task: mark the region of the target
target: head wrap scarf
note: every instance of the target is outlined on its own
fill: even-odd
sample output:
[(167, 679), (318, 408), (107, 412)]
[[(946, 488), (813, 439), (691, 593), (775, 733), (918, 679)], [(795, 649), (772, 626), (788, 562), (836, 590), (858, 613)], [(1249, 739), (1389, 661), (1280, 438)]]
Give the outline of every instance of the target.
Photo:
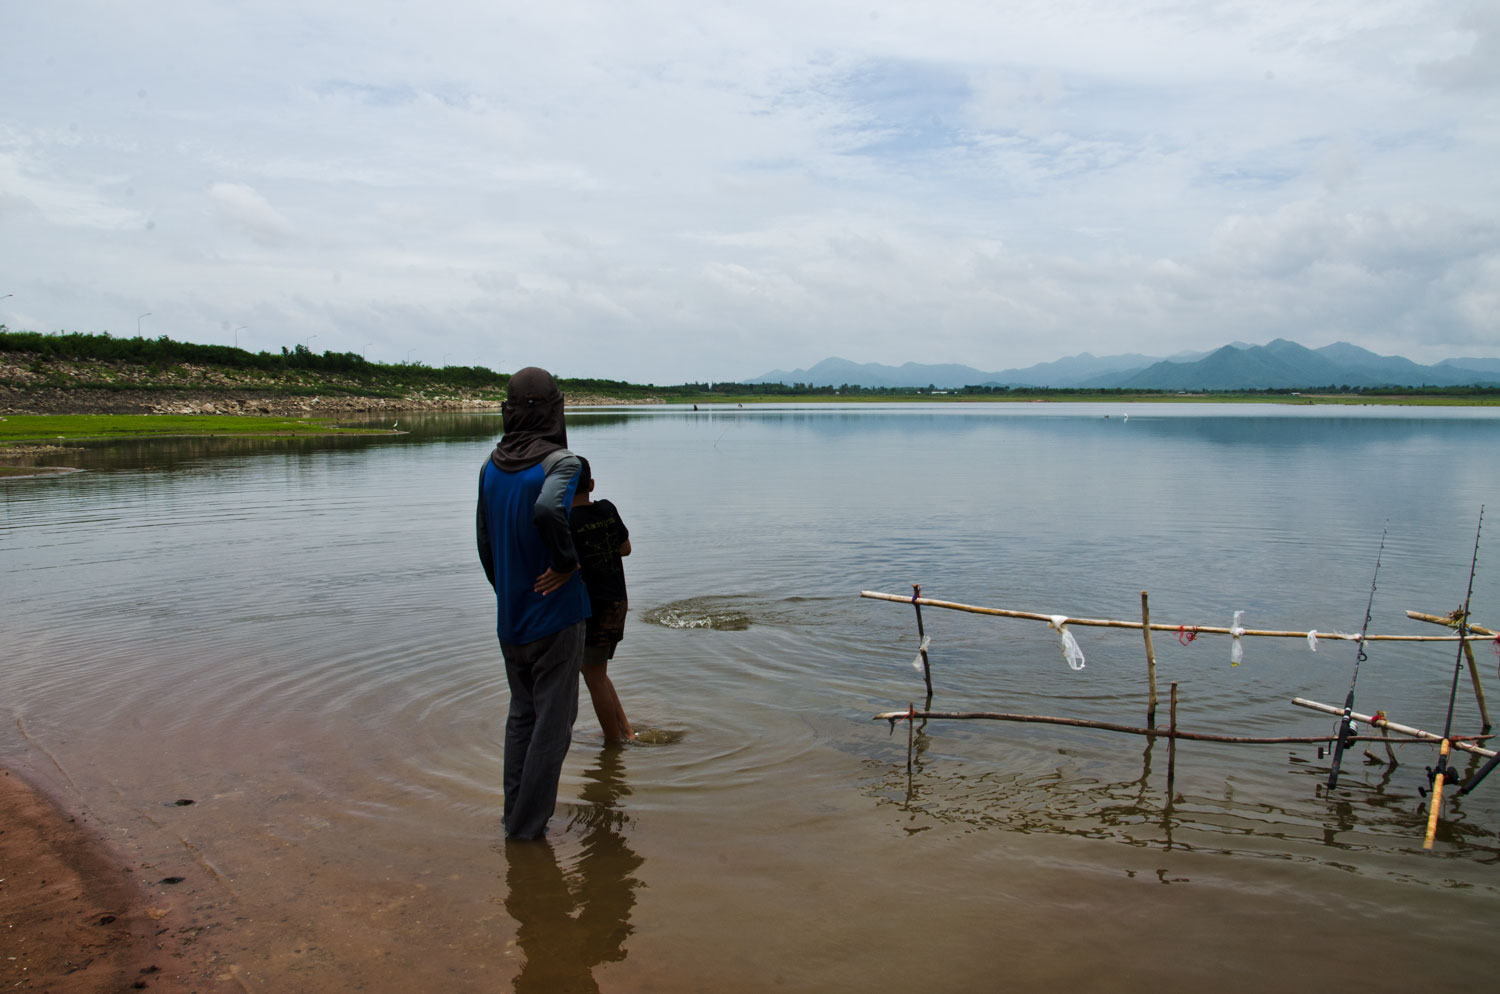
[(550, 453), (567, 446), (564, 412), (564, 398), (550, 372), (537, 367), (526, 367), (515, 373), (509, 381), (506, 400), (502, 404), (503, 435), (491, 456), (492, 462), (504, 472), (518, 472), (534, 465)]

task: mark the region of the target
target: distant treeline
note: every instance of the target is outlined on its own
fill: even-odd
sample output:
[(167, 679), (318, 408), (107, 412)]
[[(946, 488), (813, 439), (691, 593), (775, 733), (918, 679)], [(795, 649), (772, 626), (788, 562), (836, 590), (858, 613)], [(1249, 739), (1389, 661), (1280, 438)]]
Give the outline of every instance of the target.
[(370, 362), (357, 353), (315, 352), (300, 344), (291, 349), (283, 347), (279, 353), (251, 352), (230, 346), (197, 344), (176, 341), (164, 336), (156, 338), (115, 337), (107, 334), (13, 332), (0, 325), (0, 351), (34, 353), (43, 358), (125, 363), (159, 369), (187, 363), (252, 371), (281, 372), (294, 369), (364, 378), (379, 378), (401, 382), (434, 382), (478, 388), (502, 389), (509, 377), (480, 366), (447, 366), (440, 369), (416, 364), (383, 364)]
[[(36, 354), (40, 359), (79, 360), (126, 363), (164, 371), (171, 366), (189, 364), (274, 373), (296, 370), (339, 375), (363, 381), (402, 385), (441, 384), (484, 392), (502, 392), (510, 377), (481, 366), (430, 367), (420, 363), (376, 364), (353, 352), (313, 352), (302, 344), (276, 353), (247, 351), (231, 346), (193, 344), (167, 338), (115, 337), (108, 334), (13, 332), (0, 324), (0, 351)], [(1424, 387), (1389, 386), (1365, 387), (1332, 384), (1299, 388), (1219, 391), (1150, 390), (1119, 388), (1069, 388), (980, 385), (946, 388), (927, 385), (866, 387), (855, 384), (825, 386), (802, 383), (689, 382), (673, 386), (643, 385), (607, 379), (559, 378), (565, 393), (632, 399), (647, 396), (692, 399), (724, 397), (857, 397), (970, 396), (1002, 398), (1218, 395), (1293, 396), (1304, 394), (1461, 396), (1500, 397), (1500, 386)]]

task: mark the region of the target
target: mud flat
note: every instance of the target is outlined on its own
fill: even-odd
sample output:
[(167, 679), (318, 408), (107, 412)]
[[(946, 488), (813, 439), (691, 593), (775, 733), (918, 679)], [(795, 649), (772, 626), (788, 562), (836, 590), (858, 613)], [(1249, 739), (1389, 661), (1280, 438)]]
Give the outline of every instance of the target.
[(70, 814), (51, 797), (15, 771), (0, 767), (0, 928), (5, 953), (0, 958), (0, 988), (18, 991), (66, 991), (72, 994), (148, 990), (176, 994), (217, 989), (217, 984), (203, 976), (204, 968), (195, 948), (197, 930), (185, 918), (166, 881), (151, 883), (149, 869), (130, 866), (110, 849), (102, 835), (86, 816)]

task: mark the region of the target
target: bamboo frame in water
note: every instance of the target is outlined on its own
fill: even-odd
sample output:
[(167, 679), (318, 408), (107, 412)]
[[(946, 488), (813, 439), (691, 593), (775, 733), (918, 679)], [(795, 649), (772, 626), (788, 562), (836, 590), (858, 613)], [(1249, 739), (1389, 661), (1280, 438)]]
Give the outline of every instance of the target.
[[(1490, 731), (1493, 726), (1488, 712), (1487, 703), (1480, 680), (1477, 663), (1473, 653), (1472, 640), (1465, 643), (1463, 647), (1469, 672), (1479, 708), (1484, 732)], [(1442, 616), (1407, 610), (1407, 616), (1413, 619), (1441, 625), (1456, 629), (1459, 623), (1458, 618), (1452, 615)], [(1471, 632), (1487, 638), (1495, 637), (1500, 641), (1500, 634), (1482, 626), (1468, 624), (1464, 626)]]
[[(1406, 636), (1308, 632), (1162, 624), (1151, 623), (1147, 591), (1141, 591), (1142, 615), (1141, 622), (1080, 618), (984, 607), (920, 597), (920, 586), (914, 583), (911, 597), (861, 590), (862, 598), (908, 603), (916, 607), (930, 708), (932, 691), (925, 634), (921, 627), (920, 604), (982, 615), (1044, 621), (1060, 630), (1065, 623), (1085, 627), (1106, 627), (1143, 631), (1148, 667), (1148, 727), (1141, 727), (1086, 719), (994, 712), (960, 712), (916, 711), (913, 704), (907, 710), (879, 713), (871, 720), (887, 720), (894, 730), (895, 721), (905, 719), (909, 722), (908, 775), (912, 770), (912, 734), (916, 719), (975, 719), (1050, 724), (1167, 738), (1169, 746), (1169, 796), (1177, 739), (1248, 744), (1329, 743), (1337, 735), (1253, 737), (1184, 732), (1177, 728), (1177, 682), (1171, 684), (1170, 724), (1166, 730), (1155, 727), (1156, 695), (1156, 660), (1150, 632), (1157, 631), (1226, 634), (1235, 637), (1329, 638), (1344, 641), (1461, 642), (1460, 653), (1466, 655), (1484, 723), (1482, 735), (1446, 738), (1380, 717), (1350, 712), (1349, 717), (1380, 729), (1381, 736), (1350, 736), (1348, 742), (1382, 741), (1393, 764), (1395, 759), (1389, 732), (1394, 731), (1410, 737), (1398, 744), (1441, 743), (1444, 749), (1455, 748), (1491, 758), (1498, 754), (1474, 743), (1490, 737), (1490, 722), (1471, 643), (1477, 639), (1500, 641), (1500, 635), (1482, 626), (1466, 625), (1454, 636)], [(1292, 704), (1342, 717), (1343, 709), (1295, 697)], [(1457, 627), (1457, 619), (1408, 611), (1414, 619)]]
[[(1406, 735), (1425, 744), (1437, 744), (1442, 742), (1442, 736), (1413, 727), (1391, 722), (1387, 719), (1355, 712), (1351, 712), (1351, 719), (1357, 722), (1363, 722), (1378, 728), (1387, 729)], [(1495, 751), (1473, 744), (1470, 740), (1491, 737), (1487, 735), (1453, 739), (1452, 747), (1486, 757), (1492, 757), (1496, 755)], [(1342, 708), (1298, 697), (1291, 700), (1294, 705), (1333, 715), (1342, 715)]]
[[(1138, 630), (1148, 627), (1151, 631), (1188, 632), (1195, 635), (1208, 634), (1236, 635), (1242, 637), (1315, 638), (1358, 642), (1362, 640), (1358, 633), (1276, 630), (1238, 629), (1229, 627), (1135, 622), (1121, 620), (1085, 618), (985, 607), (947, 601), (872, 591), (861, 591), (860, 596), (864, 598), (923, 605), (984, 615), (1042, 621), (1050, 624), (1059, 617), (1068, 625), (1084, 627), (1102, 627)], [(1487, 641), (1496, 634), (1471, 625), (1469, 635), (1364, 635), (1364, 641), (1426, 642)]]

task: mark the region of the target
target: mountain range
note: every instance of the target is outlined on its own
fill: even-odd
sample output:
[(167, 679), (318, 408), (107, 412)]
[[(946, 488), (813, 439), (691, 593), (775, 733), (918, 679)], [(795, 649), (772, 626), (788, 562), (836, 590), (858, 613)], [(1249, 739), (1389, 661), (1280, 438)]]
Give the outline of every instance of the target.
[(1087, 353), (1018, 369), (989, 373), (966, 365), (909, 363), (893, 366), (828, 358), (805, 370), (771, 371), (745, 383), (802, 383), (810, 386), (925, 387), (952, 389), (968, 386), (1167, 390), (1173, 391), (1350, 388), (1500, 385), (1500, 358), (1456, 358), (1425, 366), (1399, 356), (1384, 356), (1344, 342), (1313, 349), (1279, 338), (1261, 347), (1236, 342), (1205, 353), (1182, 353), (1165, 359), (1135, 354), (1098, 357)]

